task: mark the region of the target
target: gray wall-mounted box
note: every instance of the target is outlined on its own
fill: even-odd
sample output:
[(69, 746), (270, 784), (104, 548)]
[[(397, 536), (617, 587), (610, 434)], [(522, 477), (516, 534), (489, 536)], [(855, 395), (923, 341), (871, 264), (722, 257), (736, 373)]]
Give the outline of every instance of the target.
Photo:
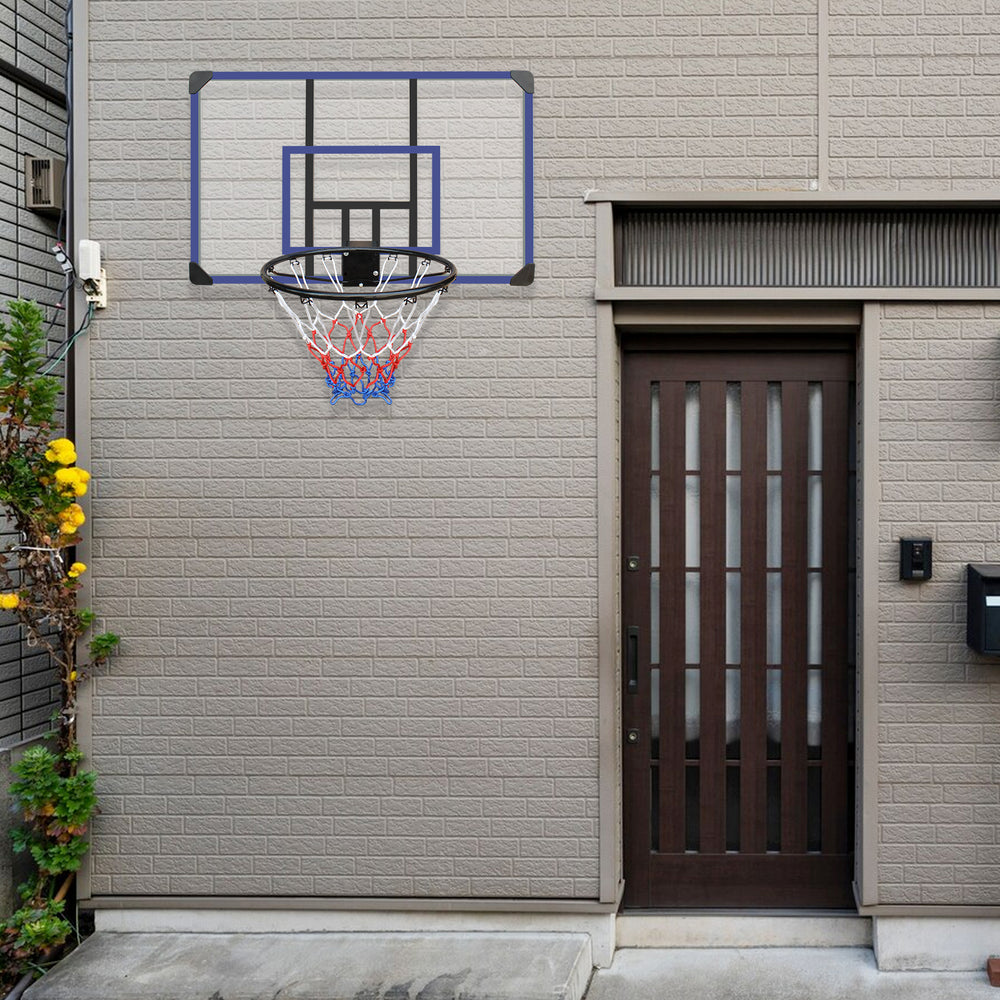
[(967, 644), (976, 651), (983, 654), (1000, 656), (1000, 564), (969, 564), (967, 584)]
[(60, 213), (64, 207), (63, 190), (65, 175), (65, 160), (51, 156), (24, 156), (25, 206), (32, 211), (48, 213)]

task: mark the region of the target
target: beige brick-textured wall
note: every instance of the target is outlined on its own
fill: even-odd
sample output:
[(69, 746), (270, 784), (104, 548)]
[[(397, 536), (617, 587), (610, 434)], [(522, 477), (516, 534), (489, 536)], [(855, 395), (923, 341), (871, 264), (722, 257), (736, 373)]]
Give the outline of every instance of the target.
[[(1000, 307), (966, 304), (904, 304), (883, 306), (881, 349), (881, 469), (879, 691), (879, 903), (996, 904), (1000, 899), (1000, 794), (1000, 672), (995, 661), (976, 655), (965, 646), (965, 569), (967, 562), (1000, 562), (1000, 426), (997, 419), (997, 384), (1000, 379)], [(904, 535), (934, 538), (934, 572), (930, 582), (909, 585), (898, 581), (898, 539)]]
[(997, 154), (1000, 150), (1000, 42), (996, 30), (996, 7), (988, 0), (830, 0), (830, 174), (832, 186), (843, 189), (976, 190), (998, 183)]
[[(815, 0), (755, 0), (589, 4), (452, 0), (430, 6), (345, 2), (323, 11), (303, 2), (227, 4), (214, 0), (90, 0), (90, 236), (102, 241), (115, 292), (92, 330), (94, 601), (126, 639), (121, 657), (94, 685), (92, 731), (104, 811), (95, 826), (92, 887), (95, 894), (343, 895), (595, 898), (598, 888), (596, 534), (596, 409), (593, 210), (581, 200), (587, 188), (807, 190), (826, 155), (832, 184), (846, 188), (972, 188), (987, 184), (998, 130), (986, 10), (901, 12), (860, 0), (830, 0), (829, 149), (819, 150), (818, 9)], [(449, 292), (399, 374), (392, 405), (329, 408), (322, 382), (269, 299), (254, 289), (188, 284), (188, 75), (194, 70), (331, 69), (354, 69), (530, 70), (535, 74), (537, 283), (528, 289), (465, 285)], [(993, 313), (961, 306), (886, 306), (883, 345), (880, 893), (884, 902), (1000, 902), (990, 854), (995, 813), (991, 668), (966, 656), (961, 633), (963, 562), (1000, 556), (990, 473), (995, 470)], [(894, 582), (895, 537), (920, 531), (936, 538), (935, 581), (911, 589)]]
[[(94, 844), (94, 893), (595, 897), (597, 890), (596, 531), (593, 218), (582, 193), (599, 184), (804, 187), (815, 170), (815, 13), (803, 2), (736, 17), (713, 6), (700, 16), (663, 16), (659, 2), (618, 6), (527, 2), (437, 4), (401, 19), (399, 5), (344, 3), (325, 19), (311, 5), (246, 3), (238, 19), (226, 3), (91, 1), (91, 236), (103, 241), (116, 290), (92, 337), (95, 593), (102, 610), (127, 636), (122, 657), (95, 686), (93, 740), (104, 796)], [(331, 49), (351, 68), (530, 69), (536, 76), (537, 283), (530, 289), (467, 287), (452, 290), (399, 375), (394, 404), (329, 410), (324, 387), (272, 305), (257, 289), (195, 288), (187, 283), (187, 76), (192, 70), (328, 68)]]

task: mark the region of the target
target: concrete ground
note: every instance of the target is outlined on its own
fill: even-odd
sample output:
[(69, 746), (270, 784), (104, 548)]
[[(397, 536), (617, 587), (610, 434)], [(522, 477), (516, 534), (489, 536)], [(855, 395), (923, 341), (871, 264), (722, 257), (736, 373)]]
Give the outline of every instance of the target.
[(687, 949), (629, 948), (617, 950), (611, 968), (595, 971), (585, 1000), (860, 1000), (983, 1000), (1000, 998), (1000, 991), (990, 986), (985, 972), (879, 972), (870, 948), (777, 948)]
[(25, 1000), (459, 1000), (580, 1000), (592, 970), (590, 939), (586, 934), (460, 933), (293, 933), (271, 934), (130, 933), (98, 932), (24, 993)]
[(593, 972), (590, 939), (584, 934), (488, 933), (128, 933), (99, 931), (24, 994), (27, 1000), (583, 1000), (903, 1000), (995, 1000), (1000, 994), (989, 985), (986, 973), (878, 972), (870, 947), (655, 948), (620, 948), (610, 968)]

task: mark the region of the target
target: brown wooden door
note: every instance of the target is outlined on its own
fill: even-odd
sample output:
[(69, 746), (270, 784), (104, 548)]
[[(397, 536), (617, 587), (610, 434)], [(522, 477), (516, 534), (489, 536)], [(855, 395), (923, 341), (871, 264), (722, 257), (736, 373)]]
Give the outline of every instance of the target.
[(853, 355), (851, 345), (828, 339), (824, 350), (774, 341), (767, 351), (720, 338), (714, 350), (625, 349), (623, 390), (623, 735), (626, 906), (851, 907), (853, 808), (853, 494)]

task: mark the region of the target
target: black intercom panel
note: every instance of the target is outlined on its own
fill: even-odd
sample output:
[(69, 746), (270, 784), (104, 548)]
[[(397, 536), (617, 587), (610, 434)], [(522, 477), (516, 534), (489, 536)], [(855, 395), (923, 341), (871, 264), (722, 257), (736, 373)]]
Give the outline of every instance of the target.
[(928, 538), (900, 538), (900, 580), (927, 580), (931, 578), (932, 570), (932, 540)]

